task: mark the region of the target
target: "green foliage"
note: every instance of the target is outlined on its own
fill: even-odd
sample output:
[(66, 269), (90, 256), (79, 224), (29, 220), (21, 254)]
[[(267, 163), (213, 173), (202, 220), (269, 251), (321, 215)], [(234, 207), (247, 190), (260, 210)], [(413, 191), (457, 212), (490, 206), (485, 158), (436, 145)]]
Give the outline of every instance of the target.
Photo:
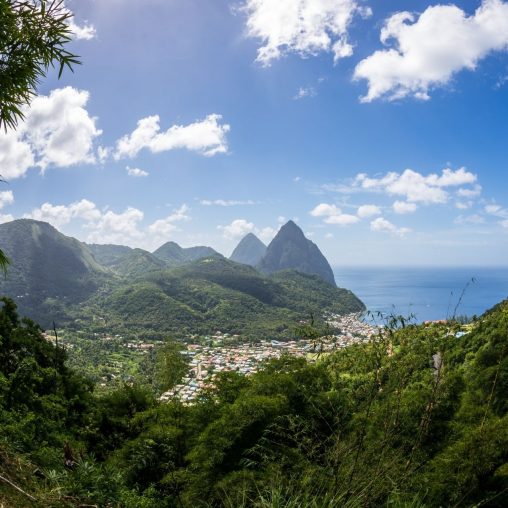
[(156, 367), (154, 383), (157, 392), (163, 392), (168, 390), (178, 384), (188, 371), (189, 366), (187, 359), (182, 355), (183, 347), (179, 344), (169, 340), (164, 346), (157, 351), (156, 356)]
[(483, 318), (474, 330), (460, 339), (455, 337), (459, 324), (423, 326), (407, 325), (386, 330), (374, 341), (340, 350), (314, 365), (289, 357), (270, 362), (256, 375), (246, 378), (233, 373), (223, 374), (217, 379), (216, 388), (206, 393), (192, 407), (169, 403), (138, 417), (137, 435), (123, 445), (115, 460), (119, 468), (128, 467), (130, 486), (138, 492), (153, 488), (168, 502), (180, 506), (408, 506), (504, 506), (508, 498), (508, 435), (505, 386), (508, 303), (494, 313)]
[(49, 68), (58, 66), (60, 77), (65, 67), (70, 69), (79, 62), (76, 56), (66, 49), (66, 45), (72, 39), (68, 21), (72, 14), (65, 8), (62, 1), (31, 0), (0, 0), (0, 121), (0, 128), (15, 127), (19, 119), (23, 117), (23, 106), (29, 104), (36, 92), (36, 88), (41, 78), (45, 77)]
[(88, 244), (88, 248), (92, 253), (95, 259), (102, 265), (106, 267), (110, 267), (114, 265), (122, 258), (131, 252), (131, 248), (126, 246), (107, 244)]
[(110, 268), (120, 275), (127, 277), (139, 277), (139, 276), (152, 271), (160, 271), (166, 267), (165, 263), (150, 253), (141, 249), (133, 249), (109, 266)]
[(3, 297), (0, 312), (0, 425), (3, 437), (17, 450), (38, 458), (41, 465), (47, 466), (60, 461), (59, 453), (41, 453), (45, 449), (52, 451), (63, 447), (64, 442), (75, 440), (74, 428), (86, 418), (92, 404), (92, 385), (65, 366), (66, 355), (63, 350), (55, 347), (44, 339), (38, 326), (29, 320), (19, 320), (14, 303)]
[[(46, 506), (76, 506), (82, 504), (129, 507), (354, 507), (377, 506), (400, 507), (478, 506), (501, 507), (508, 503), (508, 300), (481, 318), (460, 338), (455, 337), (462, 326), (454, 320), (444, 324), (416, 326), (396, 319), (371, 342), (358, 344), (321, 357), (316, 364), (286, 355), (266, 363), (258, 373), (248, 377), (232, 372), (219, 374), (213, 386), (189, 406), (175, 400), (160, 405), (148, 388), (131, 383), (103, 396), (92, 396), (89, 385), (65, 366), (65, 353), (45, 341), (36, 325), (29, 321), (19, 321), (13, 301), (5, 300), (0, 313), (0, 459), (0, 476), (7, 473)], [(178, 349), (170, 342), (159, 358), (171, 374), (182, 360)], [(0, 481), (0, 494), (11, 504), (18, 501), (19, 495)], [(26, 473), (39, 467), (39, 479)], [(21, 462), (16, 470), (12, 449)], [(304, 333), (313, 333), (310, 324)]]

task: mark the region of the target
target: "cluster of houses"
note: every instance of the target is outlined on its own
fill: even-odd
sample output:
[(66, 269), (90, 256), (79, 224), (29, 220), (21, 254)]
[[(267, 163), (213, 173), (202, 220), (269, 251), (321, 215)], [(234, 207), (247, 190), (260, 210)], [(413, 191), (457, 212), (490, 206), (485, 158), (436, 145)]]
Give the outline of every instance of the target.
[(272, 340), (265, 340), (255, 343), (247, 342), (235, 344), (224, 345), (228, 338), (227, 334), (216, 333), (205, 345), (197, 343), (189, 344), (183, 354), (188, 357), (190, 368), (187, 376), (171, 390), (161, 395), (161, 400), (169, 400), (176, 397), (186, 403), (191, 403), (201, 391), (213, 385), (213, 376), (223, 371), (234, 371), (247, 376), (257, 372), (263, 363), (271, 359), (278, 358), (284, 353), (299, 357), (305, 357), (311, 360), (315, 360), (319, 354), (330, 352), (337, 348), (346, 347), (353, 343), (367, 341), (370, 337), (378, 332), (378, 328), (363, 322), (357, 313), (345, 316), (331, 315), (327, 317), (329, 325), (337, 330), (334, 335), (325, 336), (315, 340), (299, 340), (284, 342)]

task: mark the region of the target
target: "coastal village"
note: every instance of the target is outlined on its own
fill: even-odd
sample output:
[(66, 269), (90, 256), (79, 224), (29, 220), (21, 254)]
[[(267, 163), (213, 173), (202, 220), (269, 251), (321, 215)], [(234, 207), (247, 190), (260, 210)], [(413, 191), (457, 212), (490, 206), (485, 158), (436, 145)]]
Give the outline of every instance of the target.
[[(202, 390), (213, 386), (213, 378), (217, 373), (232, 371), (248, 376), (258, 371), (266, 361), (279, 358), (284, 354), (305, 358), (310, 361), (316, 361), (320, 355), (357, 343), (366, 341), (379, 332), (379, 327), (362, 321), (362, 314), (335, 315), (331, 314), (325, 317), (332, 334), (313, 340), (302, 340), (280, 341), (267, 339), (254, 342), (245, 337), (216, 331), (213, 335), (207, 336), (190, 335), (186, 338), (182, 352), (188, 361), (189, 369), (182, 382), (160, 396), (163, 402), (177, 397), (185, 403), (191, 403)], [(163, 341), (144, 341), (129, 339), (121, 335), (93, 334), (93, 342), (99, 341), (104, 352), (108, 359), (103, 359), (100, 378), (97, 383), (102, 390), (120, 381), (129, 382), (133, 358), (141, 359), (164, 345)], [(77, 343), (72, 343), (72, 339), (64, 334), (59, 343), (72, 355), (76, 354)], [(44, 332), (45, 338), (52, 343), (56, 341), (53, 331)]]
[(171, 390), (164, 393), (160, 398), (164, 401), (177, 398), (186, 403), (190, 403), (199, 395), (202, 390), (213, 386), (213, 376), (221, 372), (233, 371), (245, 375), (251, 375), (258, 371), (266, 361), (279, 358), (283, 354), (306, 358), (310, 361), (316, 361), (320, 354), (325, 354), (337, 349), (368, 340), (379, 331), (379, 327), (363, 322), (360, 314), (350, 314), (342, 316), (332, 314), (327, 317), (327, 322), (331, 329), (335, 330), (335, 334), (313, 340), (296, 340), (284, 342), (272, 340), (264, 340), (254, 343), (244, 342), (228, 344), (234, 337), (218, 332), (214, 336), (205, 338), (205, 346), (201, 343), (190, 343), (182, 353), (188, 357), (190, 369), (186, 377)]

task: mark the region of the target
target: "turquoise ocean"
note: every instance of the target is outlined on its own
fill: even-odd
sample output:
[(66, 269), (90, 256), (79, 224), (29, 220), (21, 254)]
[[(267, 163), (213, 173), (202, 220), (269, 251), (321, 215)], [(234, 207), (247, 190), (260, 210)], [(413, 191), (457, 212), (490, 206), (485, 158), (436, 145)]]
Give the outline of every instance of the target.
[(480, 315), (497, 303), (508, 297), (508, 267), (499, 268), (471, 267), (449, 268), (419, 268), (339, 267), (335, 267), (334, 272), (337, 285), (352, 290), (365, 304), (371, 312), (393, 313), (404, 316), (415, 315), (417, 322), (442, 319), (455, 315)]

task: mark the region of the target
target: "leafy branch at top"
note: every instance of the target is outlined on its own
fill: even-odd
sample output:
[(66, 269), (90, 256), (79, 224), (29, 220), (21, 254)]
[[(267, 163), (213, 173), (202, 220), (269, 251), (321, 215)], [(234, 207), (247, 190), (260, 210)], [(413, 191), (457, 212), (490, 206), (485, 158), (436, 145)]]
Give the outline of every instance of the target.
[(72, 40), (72, 32), (68, 22), (73, 15), (65, 6), (63, 0), (0, 0), (0, 128), (15, 128), (19, 120), (23, 118), (23, 106), (28, 105), (36, 93), (36, 88), (41, 79), (45, 77), (50, 68), (58, 68), (60, 78), (66, 67), (72, 71), (74, 65), (80, 64), (78, 57), (66, 49), (66, 44)]

